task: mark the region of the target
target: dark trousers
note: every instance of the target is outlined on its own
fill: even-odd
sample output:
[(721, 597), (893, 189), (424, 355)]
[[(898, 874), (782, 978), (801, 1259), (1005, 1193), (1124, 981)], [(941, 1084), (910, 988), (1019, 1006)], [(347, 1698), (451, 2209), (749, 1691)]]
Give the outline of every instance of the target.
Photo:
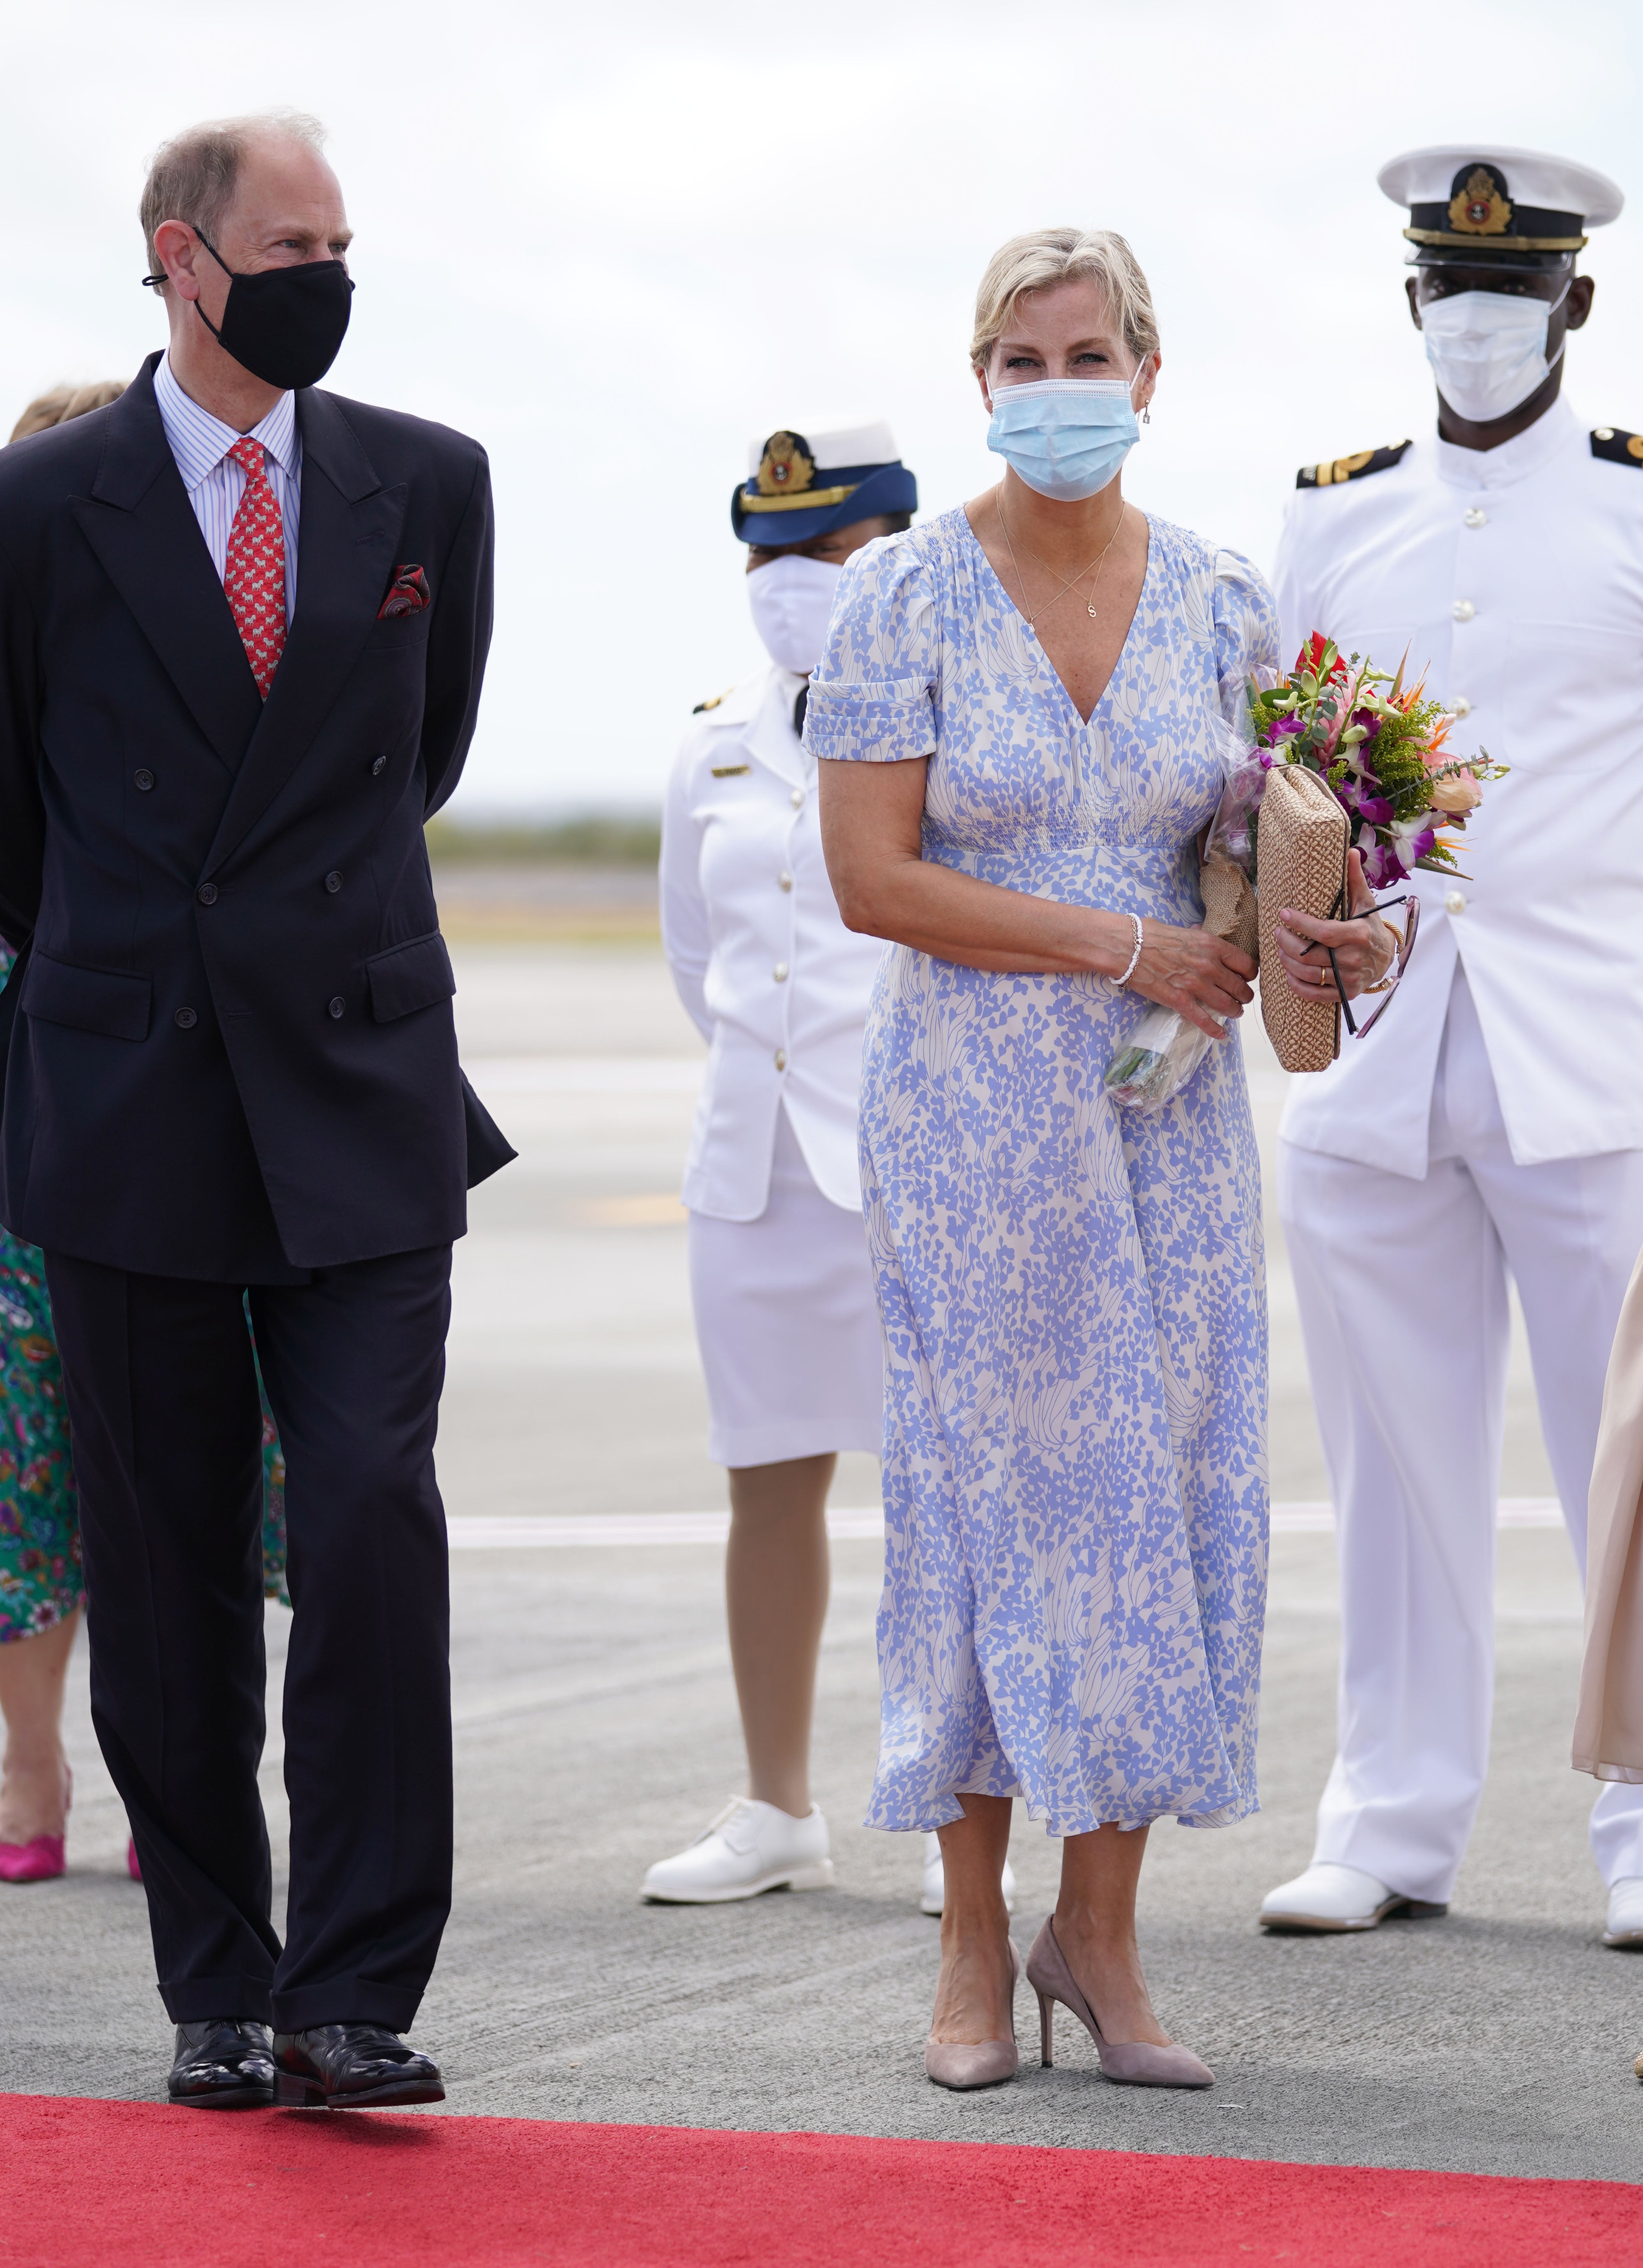
[(445, 1245), (320, 1271), (307, 1284), (249, 1287), (257, 1352), (284, 1448), (292, 1624), (284, 1689), (285, 1779), (291, 1807), (291, 1882), (284, 1948), (271, 1926), (269, 1846), (256, 1779), (264, 1734), (260, 1407), (239, 1286), (131, 1273), (48, 1252), (46, 1265), (67, 1390), (85, 1551), (93, 1719), (102, 1751), (129, 1816), (147, 1892), (160, 1991), (171, 2019), (256, 2018), (284, 2030), (357, 2019), (406, 2029), (430, 1977), (449, 1908), (453, 1837), (447, 1541), (432, 1462), (448, 1319), (451, 1247)]

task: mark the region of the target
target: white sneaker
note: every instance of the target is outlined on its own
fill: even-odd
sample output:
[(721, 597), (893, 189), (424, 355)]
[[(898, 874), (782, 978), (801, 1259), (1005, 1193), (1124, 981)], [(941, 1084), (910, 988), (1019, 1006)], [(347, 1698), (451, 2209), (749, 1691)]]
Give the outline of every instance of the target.
[(1610, 1889), (1602, 1943), (1610, 1947), (1643, 1948), (1643, 1877), (1621, 1878)]
[(1322, 1933), (1360, 1932), (1374, 1929), (1390, 1914), (1404, 1912), (1414, 1918), (1434, 1918), (1447, 1914), (1448, 1905), (1418, 1901), (1395, 1891), (1366, 1872), (1334, 1862), (1314, 1861), (1301, 1875), (1273, 1889), (1263, 1902), (1257, 1919), (1264, 1928)]
[[(944, 1911), (945, 1895), (944, 1867), (939, 1835), (929, 1831), (925, 1837), (920, 1906), (920, 1911), (928, 1916), (939, 1917)], [(1001, 1884), (1006, 1911), (1013, 1913), (1016, 1891), (1015, 1877), (1006, 1858), (1001, 1877)]]
[(668, 1903), (719, 1903), (749, 1898), (774, 1889), (807, 1890), (832, 1887), (835, 1878), (825, 1819), (815, 1805), (806, 1818), (796, 1818), (767, 1803), (736, 1796), (687, 1849), (650, 1867), (640, 1893), (645, 1901)]

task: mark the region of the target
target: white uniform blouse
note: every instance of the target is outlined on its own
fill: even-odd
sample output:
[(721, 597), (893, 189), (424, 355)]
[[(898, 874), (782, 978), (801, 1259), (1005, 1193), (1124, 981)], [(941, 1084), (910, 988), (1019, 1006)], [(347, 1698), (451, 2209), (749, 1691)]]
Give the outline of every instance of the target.
[(1281, 1131), (1292, 1144), (1418, 1179), (1426, 1174), (1431, 1093), (1457, 954), (1476, 1005), (1514, 1160), (1522, 1165), (1643, 1147), (1643, 465), (1595, 457), (1588, 432), (1561, 401), (1521, 436), (1485, 453), (1420, 439), (1394, 468), (1295, 495), (1273, 575), (1288, 659), (1315, 628), (1392, 670), (1407, 647), (1410, 669), (1459, 715), (1449, 733), (1457, 756), (1483, 748), (1513, 770), (1489, 787), (1458, 852), (1468, 880), (1418, 875), (1421, 925), (1409, 974), (1374, 1032), (1360, 1042), (1343, 1035), (1341, 1057), (1329, 1071), (1293, 1081)]
[(767, 1201), (778, 1109), (785, 1106), (807, 1167), (822, 1194), (840, 1208), (860, 1211), (857, 1124), (863, 1036), (871, 990), (883, 951), (881, 941), (847, 932), (839, 916), (822, 858), (813, 762), (806, 756), (792, 720), (801, 679), (772, 665), (694, 719), (674, 766), (663, 816), (659, 906), (664, 945), (678, 993), (711, 1049), (685, 1174), (682, 1201), (694, 1212), (740, 1222), (759, 1218)]

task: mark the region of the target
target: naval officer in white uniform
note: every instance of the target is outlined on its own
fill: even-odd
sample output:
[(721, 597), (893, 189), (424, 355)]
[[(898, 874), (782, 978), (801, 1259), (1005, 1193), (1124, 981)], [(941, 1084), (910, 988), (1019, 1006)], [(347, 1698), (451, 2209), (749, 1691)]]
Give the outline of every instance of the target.
[[(1420, 919), (1396, 1010), (1322, 1076), (1296, 1082), (1280, 1131), (1279, 1197), (1338, 1521), (1344, 1627), (1337, 1756), (1321, 1802), (1313, 1864), (1264, 1902), (1268, 1926), (1362, 1930), (1390, 1912), (1440, 1913), (1448, 1904), (1485, 1777), (1492, 1691), (1492, 1583), (1511, 1278), (1526, 1314), (1544, 1435), (1575, 1555), (1583, 1566), (1587, 1498), (1609, 1351), (1643, 1220), (1643, 436), (1580, 423), (1560, 394), (1566, 340), (1587, 323), (1595, 286), (1574, 270), (1588, 230), (1619, 214), (1621, 192), (1589, 168), (1517, 150), (1452, 147), (1411, 152), (1381, 172), (1381, 189), (1411, 210), (1409, 303), (1437, 380), (1436, 435), (1302, 469), (1274, 577), (1289, 652), (1315, 627), (1390, 668), (1403, 652), (1455, 713), (1452, 745), (1509, 764), (1465, 833), (1465, 880), (1418, 875)], [(1609, 1891), (1607, 1942), (1643, 1940), (1643, 1786), (1612, 1785), (1596, 1800), (1590, 1843)]]
[[(650, 1900), (710, 1904), (833, 1881), (826, 1821), (809, 1798), (808, 1756), (816, 1662), (829, 1584), (824, 1506), (838, 1450), (881, 1451), (882, 1344), (861, 1212), (856, 1130), (863, 1032), (882, 944), (844, 929), (822, 861), (813, 763), (799, 740), (810, 670), (820, 659), (842, 564), (867, 543), (910, 526), (917, 490), (886, 424), (830, 431), (780, 430), (751, 446), (748, 478), (732, 494), (732, 528), (747, 548), (748, 598), (770, 665), (698, 709), (675, 762), (665, 806), (660, 876), (662, 936), (679, 995), (711, 1049), (685, 1178), (693, 1301), (711, 1406), (710, 1454), (729, 1468), (732, 1524), (726, 1568), (730, 1641), (749, 1766), (749, 1784), (687, 1849), (650, 1868), (642, 1892)], [(941, 1910), (939, 1846), (923, 1887), (926, 1911)]]

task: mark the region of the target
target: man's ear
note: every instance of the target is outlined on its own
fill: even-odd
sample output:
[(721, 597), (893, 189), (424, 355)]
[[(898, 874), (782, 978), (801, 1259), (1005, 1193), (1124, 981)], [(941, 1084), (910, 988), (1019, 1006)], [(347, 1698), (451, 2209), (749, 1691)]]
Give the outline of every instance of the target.
[(196, 235), (187, 225), (175, 221), (164, 221), (155, 232), (156, 255), (173, 288), (186, 300), (198, 299), (200, 286), (193, 267), (199, 247)]
[(1566, 317), (1566, 328), (1572, 331), (1582, 328), (1588, 319), (1596, 286), (1593, 277), (1575, 277), (1570, 284)]
[(1418, 331), (1423, 328), (1416, 295), (1417, 288), (1417, 278), (1411, 275), (1405, 278), (1405, 288), (1412, 321)]

